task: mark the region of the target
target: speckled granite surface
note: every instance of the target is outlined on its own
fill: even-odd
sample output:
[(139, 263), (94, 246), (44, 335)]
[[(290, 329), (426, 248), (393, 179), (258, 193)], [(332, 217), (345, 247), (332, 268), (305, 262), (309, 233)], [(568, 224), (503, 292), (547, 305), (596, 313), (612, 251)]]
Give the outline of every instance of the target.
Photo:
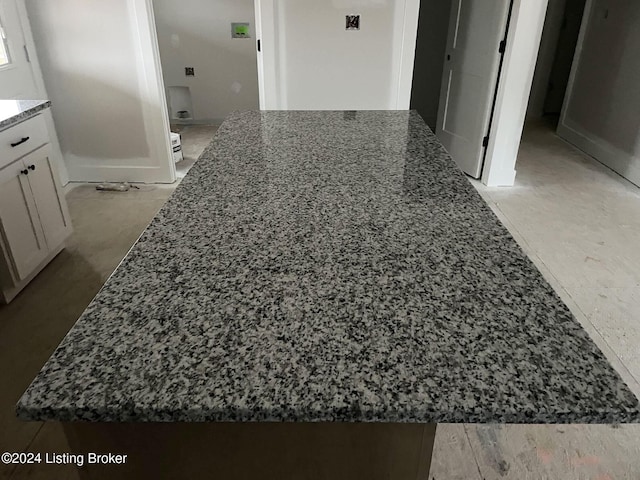
[(5, 129), (26, 119), (34, 115), (40, 111), (50, 107), (51, 103), (49, 100), (0, 100), (0, 130)]
[(462, 174), (415, 112), (248, 112), (234, 115), (223, 124), (216, 138), (20, 399), (17, 411), (24, 420), (155, 421), (267, 421), (496, 422), (638, 422), (638, 402), (548, 284)]

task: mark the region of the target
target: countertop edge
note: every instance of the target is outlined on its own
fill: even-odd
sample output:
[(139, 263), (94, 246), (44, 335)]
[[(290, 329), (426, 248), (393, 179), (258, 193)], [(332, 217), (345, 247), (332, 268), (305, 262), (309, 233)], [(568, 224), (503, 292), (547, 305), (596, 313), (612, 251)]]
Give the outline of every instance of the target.
[(13, 126), (25, 120), (50, 107), (52, 102), (49, 100), (38, 100), (40, 103), (26, 109), (10, 117), (0, 121), (0, 130), (4, 130)]

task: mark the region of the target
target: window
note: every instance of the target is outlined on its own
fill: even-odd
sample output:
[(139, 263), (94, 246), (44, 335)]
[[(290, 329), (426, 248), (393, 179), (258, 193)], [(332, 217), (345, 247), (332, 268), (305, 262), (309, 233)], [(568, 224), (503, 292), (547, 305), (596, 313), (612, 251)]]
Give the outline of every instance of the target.
[(9, 52), (5, 31), (0, 18), (0, 67), (4, 66), (11, 63)]

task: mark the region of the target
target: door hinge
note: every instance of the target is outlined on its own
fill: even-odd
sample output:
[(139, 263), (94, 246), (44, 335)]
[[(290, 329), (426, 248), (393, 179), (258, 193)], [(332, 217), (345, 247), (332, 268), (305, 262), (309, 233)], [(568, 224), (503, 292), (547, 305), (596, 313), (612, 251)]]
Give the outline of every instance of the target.
[(261, 52), (261, 41), (259, 38), (257, 41), (257, 51), (260, 52)]
[(27, 62), (31, 63), (30, 58), (30, 57), (28, 49), (26, 45), (23, 45), (24, 50)]
[(506, 50), (506, 40), (502, 40), (499, 45), (499, 53), (504, 54)]
[(483, 139), (482, 144), (483, 147), (487, 147), (489, 143), (489, 136), (485, 136)]

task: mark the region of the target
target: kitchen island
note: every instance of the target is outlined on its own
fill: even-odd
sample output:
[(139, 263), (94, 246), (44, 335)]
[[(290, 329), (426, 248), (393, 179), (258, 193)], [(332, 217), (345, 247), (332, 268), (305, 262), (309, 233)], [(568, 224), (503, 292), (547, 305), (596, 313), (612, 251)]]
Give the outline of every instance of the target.
[[(224, 442), (245, 446), (250, 438), (285, 444), (293, 437), (309, 442), (354, 438), (353, 444), (370, 445), (360, 464), (371, 462), (378, 448), (390, 455), (389, 466), (415, 461), (414, 471), (393, 474), (402, 479), (427, 468), (434, 425), (441, 422), (521, 423), (636, 423), (640, 417), (638, 401), (458, 168), (416, 112), (245, 112), (232, 115), (221, 127), (215, 139), (104, 286), (20, 400), (16, 409), (21, 419), (65, 421), (72, 446), (88, 445), (91, 432), (107, 429), (120, 439), (136, 437), (134, 431), (151, 433), (159, 438), (202, 438), (219, 447)], [(326, 460), (337, 453), (326, 446), (318, 449)]]

